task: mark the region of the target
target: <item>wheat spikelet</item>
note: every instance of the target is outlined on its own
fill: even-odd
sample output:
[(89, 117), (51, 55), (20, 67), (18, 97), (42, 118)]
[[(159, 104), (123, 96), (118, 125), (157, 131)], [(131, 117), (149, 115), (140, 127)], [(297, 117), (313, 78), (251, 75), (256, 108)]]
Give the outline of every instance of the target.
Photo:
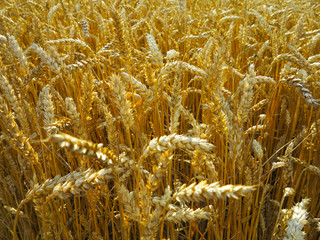
[(239, 16), (226, 16), (222, 18), (221, 18), (219, 22), (222, 23), (229, 21), (239, 21), (243, 20), (243, 18)]
[[(180, 96), (175, 97), (180, 101), (176, 102), (175, 109), (177, 115), (181, 114), (184, 119), (190, 124), (191, 124), (193, 128), (192, 131), (194, 134), (192, 135), (198, 137), (200, 134), (200, 127), (193, 114), (183, 107), (180, 100)], [(164, 92), (163, 93), (164, 97), (168, 100), (170, 106), (172, 109), (172, 102), (173, 100), (171, 96), (170, 96)], [(177, 121), (177, 116), (175, 116), (175, 117)], [(175, 94), (179, 94), (179, 91), (178, 93)], [(178, 124), (177, 122), (176, 125)]]
[(284, 162), (273, 162), (272, 165), (272, 167), (270, 171), (272, 171), (278, 168), (285, 167), (286, 165), (286, 163)]
[(69, 70), (70, 71), (76, 71), (76, 70), (89, 68), (98, 63), (104, 62), (102, 60), (102, 58), (88, 58), (85, 60), (76, 61), (76, 62), (65, 66), (65, 68)]
[(292, 52), (293, 52), (294, 56), (298, 59), (299, 59), (300, 63), (304, 66), (309, 73), (313, 73), (313, 69), (310, 64), (303, 56), (294, 46), (290, 45), (288, 45), (288, 49)]
[(111, 7), (109, 10), (111, 16), (114, 21), (114, 25), (117, 39), (121, 49), (125, 54), (126, 52), (126, 57), (129, 57), (130, 53), (129, 55), (130, 44), (128, 44), (127, 39), (124, 23), (122, 16), (119, 13), (115, 8)]
[(307, 60), (312, 66), (312, 63), (319, 62), (320, 60), (320, 54), (315, 54), (317, 55), (310, 56)]
[(187, 187), (185, 184), (172, 196), (180, 202), (186, 202), (193, 201), (197, 202), (212, 199), (224, 199), (227, 197), (238, 199), (239, 197), (247, 195), (255, 190), (255, 186), (231, 185), (226, 185), (221, 187), (219, 183), (217, 182), (208, 185), (206, 181), (201, 181), (199, 184), (193, 183)]
[(89, 73), (85, 73), (84, 78), (81, 85), (81, 89), (83, 93), (83, 94), (80, 98), (81, 113), (85, 123), (91, 120), (92, 116), (92, 112), (91, 112), (94, 99), (97, 94), (98, 93), (94, 92), (94, 79), (95, 81), (93, 74), (92, 75), (90, 71)]
[(265, 76), (257, 76), (255, 77), (256, 83), (269, 83), (274, 84), (276, 83), (273, 78)]
[(178, 42), (181, 43), (185, 41), (186, 40), (194, 40), (207, 38), (213, 35), (212, 34), (211, 32), (204, 32), (206, 33), (202, 33), (201, 35), (191, 35), (185, 36), (179, 39)]

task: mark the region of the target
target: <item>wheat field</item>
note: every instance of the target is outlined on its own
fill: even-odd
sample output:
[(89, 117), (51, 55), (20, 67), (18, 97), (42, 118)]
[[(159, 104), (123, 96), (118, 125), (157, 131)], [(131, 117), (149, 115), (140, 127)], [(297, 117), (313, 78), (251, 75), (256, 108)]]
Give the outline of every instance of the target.
[(0, 239), (106, 239), (111, 240), (134, 239), (219, 239), (320, 239), (320, 234), (320, 29), (320, 2), (308, 0), (212, 0), (129, 0), (125, 1), (99, 0), (1, 0), (0, 8)]

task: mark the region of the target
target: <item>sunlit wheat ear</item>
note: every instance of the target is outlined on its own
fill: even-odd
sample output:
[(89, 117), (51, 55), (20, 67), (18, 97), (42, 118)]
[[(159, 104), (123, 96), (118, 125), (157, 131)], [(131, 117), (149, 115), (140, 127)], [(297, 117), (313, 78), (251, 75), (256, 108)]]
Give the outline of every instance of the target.
[(49, 124), (48, 126), (44, 127), (44, 128), (50, 136), (51, 135), (57, 133), (60, 131), (61, 131), (66, 128), (69, 128), (72, 124), (72, 120), (70, 118), (62, 117)]
[(116, 147), (118, 143), (119, 139), (117, 133), (116, 125), (115, 124), (115, 119), (110, 111), (108, 107), (104, 102), (100, 101), (99, 107), (103, 113), (104, 115), (104, 122), (98, 126), (98, 128), (103, 126), (106, 127), (108, 136), (109, 146), (114, 147)]
[(171, 115), (170, 113), (170, 124), (169, 129), (171, 134), (176, 133), (178, 133), (179, 120), (180, 114), (180, 108), (182, 99), (181, 92), (180, 88), (181, 88), (180, 80), (178, 80), (178, 76), (175, 76), (174, 82), (172, 88), (172, 95), (171, 100), (169, 103)]
[[(184, 120), (185, 120), (190, 124), (192, 125), (193, 129), (190, 131), (192, 135), (190, 136), (199, 137), (200, 133), (200, 125), (197, 121), (192, 113), (188, 111), (184, 106), (183, 108), (182, 102), (180, 98), (181, 97), (179, 91), (177, 91), (175, 92), (176, 96), (176, 100), (173, 100), (174, 96), (172, 97), (167, 94), (164, 91), (163, 94), (165, 98), (166, 98), (168, 102), (170, 107), (172, 108), (174, 103), (174, 109), (172, 109), (175, 114), (174, 113), (175, 116), (170, 115), (173, 121), (177, 121), (179, 117), (180, 113)], [(175, 125), (174, 128), (176, 128), (179, 123), (180, 122), (176, 122), (173, 124), (173, 122), (170, 122), (170, 128), (172, 127), (171, 125)]]
[(30, 163), (33, 164), (38, 164), (39, 160), (38, 154), (37, 153), (34, 149), (30, 143), (30, 141), (23, 133), (19, 128), (12, 113), (9, 109), (6, 103), (2, 97), (1, 95), (0, 98), (0, 116), (6, 128), (6, 136), (8, 136), (8, 139), (13, 148), (22, 154), (22, 159), (18, 158), (19, 160), (20, 168), (24, 170), (25, 169), (30, 167)]
[(129, 86), (129, 88), (131, 84), (132, 86), (140, 95), (147, 100), (151, 100), (148, 98), (153, 98), (152, 95), (152, 91), (145, 86), (147, 85), (145, 85), (132, 76), (125, 72), (122, 72), (121, 75), (122, 77)]
[(9, 103), (13, 110), (16, 114), (17, 115), (17, 119), (21, 125), (22, 129), (26, 134), (30, 134), (31, 130), (29, 124), (27, 120), (28, 119), (24, 108), (22, 108), (22, 104), (20, 100), (16, 94), (12, 84), (9, 81), (4, 75), (0, 74), (0, 87), (2, 91), (1, 92), (6, 99)]
[(76, 45), (84, 49), (89, 51), (92, 54), (94, 54), (93, 50), (83, 41), (79, 39), (67, 38), (63, 38), (65, 39), (61, 39), (51, 40), (47, 41), (48, 44), (66, 44), (64, 45), (71, 44)]
[(116, 187), (117, 193), (120, 198), (119, 199), (123, 204), (126, 216), (131, 219), (138, 222), (141, 222), (141, 211), (138, 205), (137, 204), (137, 192), (135, 191), (129, 192), (129, 190), (123, 185), (117, 185)]
[(142, 158), (144, 158), (148, 156), (157, 152), (161, 152), (170, 149), (174, 149), (179, 148), (187, 150), (193, 150), (198, 149), (198, 150), (210, 153), (214, 150), (214, 145), (210, 143), (203, 139), (197, 138), (188, 137), (183, 135), (171, 134), (172, 135), (162, 136), (162, 137), (151, 140), (147, 147), (145, 149), (141, 157)]
[(113, 89), (114, 94), (113, 98), (114, 102), (119, 110), (119, 113), (122, 121), (125, 127), (129, 129), (134, 123), (134, 118), (133, 113), (130, 102), (127, 98), (127, 92), (125, 88), (125, 86), (118, 75), (114, 75), (110, 78)]
[(303, 230), (304, 226), (308, 223), (307, 216), (308, 218), (308, 213), (306, 209), (306, 208), (310, 201), (310, 199), (303, 199), (302, 201), (298, 203), (285, 214), (291, 216), (287, 220), (287, 228), (286, 230), (284, 239), (286, 240), (301, 239), (305, 239), (306, 234)]
[(260, 24), (260, 26), (261, 26), (265, 29), (269, 36), (273, 35), (272, 34), (272, 32), (271, 28), (264, 18), (260, 13), (255, 10), (251, 10), (249, 14), (251, 14), (255, 16), (258, 20)]
[(220, 186), (219, 182), (209, 184), (205, 181), (201, 181), (199, 184), (193, 183), (187, 187), (185, 183), (173, 196), (175, 198), (180, 202), (186, 202), (195, 201), (193, 202), (205, 201), (211, 199), (224, 199), (228, 197), (238, 199), (238, 198), (249, 194), (256, 190), (256, 186), (231, 185)]
[(154, 191), (158, 188), (164, 175), (165, 175), (169, 165), (172, 160), (173, 156), (171, 152), (170, 151), (166, 151), (161, 155), (160, 160), (158, 166), (154, 168), (153, 174), (149, 175), (149, 177), (146, 186), (149, 189), (153, 192)]
[(84, 140), (76, 138), (66, 134), (60, 133), (62, 134), (57, 134), (50, 136), (49, 141), (53, 143), (59, 144), (60, 147), (69, 149), (70, 150), (78, 153), (82, 155), (91, 156), (93, 156), (103, 161), (105, 161), (109, 163), (114, 163), (117, 161), (117, 157), (114, 155), (112, 151), (107, 148), (103, 148), (103, 144), (96, 144), (89, 141)]
[(72, 71), (76, 71), (89, 69), (94, 65), (103, 63), (103, 59), (102, 59), (98, 57), (93, 57), (95, 58), (87, 58), (84, 60), (77, 61), (71, 64), (65, 66), (66, 69), (72, 72)]
[(195, 210), (192, 210), (194, 209), (184, 207), (182, 208), (172, 205), (170, 205), (169, 208), (168, 212), (166, 214), (165, 219), (172, 222), (177, 223), (192, 221), (197, 221), (205, 219), (208, 219), (212, 214), (212, 213), (199, 208)]
[(151, 54), (154, 60), (154, 63), (157, 65), (161, 66), (163, 62), (163, 58), (162, 54), (159, 49), (156, 41), (154, 37), (151, 32), (151, 34), (147, 34), (146, 38), (147, 40), (148, 45), (150, 49)]
[(314, 174), (318, 175), (320, 178), (320, 168), (312, 165), (311, 165), (306, 168), (304, 169), (308, 171), (309, 171)]
[(66, 110), (69, 116), (73, 121), (76, 127), (79, 127), (81, 122), (80, 115), (80, 113), (78, 111), (73, 99), (68, 97), (65, 99), (66, 109)]
[[(33, 198), (48, 197), (58, 197), (62, 199), (65, 199), (74, 195), (79, 195), (80, 193), (84, 193), (95, 186), (104, 183), (110, 179), (114, 178), (114, 174), (115, 172), (113, 168), (104, 168), (97, 171), (90, 169), (84, 171), (74, 172), (68, 174), (62, 177), (58, 175), (52, 179), (47, 179), (44, 183), (40, 184), (36, 184), (26, 195), (26, 200), (29, 200)], [(117, 168), (116, 172), (119, 173), (123, 170)]]
[(50, 85), (46, 85), (42, 90), (39, 95), (38, 101), (37, 104), (37, 113), (39, 121), (42, 114), (44, 118), (43, 120), (44, 122), (44, 127), (48, 127), (51, 123), (55, 122), (55, 109), (53, 100), (49, 88), (50, 90)]
[(0, 36), (0, 41), (1, 43), (5, 43), (7, 40), (7, 38), (5, 36), (1, 35)]
[(267, 127), (267, 125), (263, 124), (258, 124), (260, 125), (256, 125), (248, 128), (244, 133), (245, 135), (257, 133), (258, 132), (266, 129)]
[(19, 62), (22, 67), (27, 67), (27, 61), (26, 57), (23, 52), (20, 46), (19, 45), (18, 41), (16, 40), (14, 36), (10, 35), (8, 35), (7, 40), (8, 38), (8, 43), (9, 47), (13, 54), (17, 58)]
[(261, 145), (258, 141), (254, 139), (252, 143), (252, 148), (254, 152), (256, 157), (260, 160), (262, 159), (263, 155), (263, 150)]
[(181, 54), (177, 51), (173, 49), (172, 49), (168, 51), (167, 50), (167, 54), (166, 57), (163, 57), (167, 60), (173, 60), (179, 57), (180, 55)]
[(152, 214), (150, 214), (148, 221), (146, 224), (145, 230), (141, 239), (146, 239), (144, 240), (151, 239), (156, 239), (157, 233), (159, 229), (159, 225), (161, 224), (163, 213), (163, 207), (159, 206), (156, 206), (156, 207)]
[(176, 61), (168, 63), (163, 67), (162, 68), (160, 74), (163, 75), (167, 73), (180, 71), (182, 69), (191, 73), (195, 75), (197, 75), (204, 78), (205, 77), (207, 76), (207, 73), (203, 70), (197, 67), (186, 62), (179, 61)]
[[(112, 6), (109, 8), (109, 12), (114, 22), (114, 29), (116, 34), (116, 38), (119, 44), (121, 49), (124, 53), (128, 53), (128, 47), (130, 47), (130, 45), (128, 43), (126, 34), (125, 29), (124, 23), (122, 17), (116, 9)], [(128, 57), (127, 55), (126, 57)]]
[(38, 54), (42, 62), (48, 65), (51, 70), (56, 73), (59, 73), (61, 69), (57, 61), (48, 53), (40, 46), (34, 43), (32, 43), (31, 47), (30, 47), (32, 51)]
[(295, 64), (301, 68), (305, 69), (307, 71), (311, 74), (312, 74), (313, 70), (312, 66), (304, 61), (300, 59), (299, 59), (295, 56), (285, 53), (287, 54), (281, 54), (276, 57), (274, 61), (281, 61), (286, 60)]
[(255, 80), (256, 75), (255, 71), (255, 67), (252, 63), (249, 68), (248, 72), (249, 72), (245, 79), (241, 80), (239, 84), (238, 91), (242, 92), (241, 98), (238, 107), (237, 115), (238, 121), (243, 122), (245, 122), (248, 118), (248, 114), (251, 107), (252, 100), (253, 96), (253, 87), (256, 81)]
[(83, 20), (80, 22), (80, 23), (82, 27), (83, 33), (83, 34), (87, 39), (89, 36), (89, 26), (87, 21)]

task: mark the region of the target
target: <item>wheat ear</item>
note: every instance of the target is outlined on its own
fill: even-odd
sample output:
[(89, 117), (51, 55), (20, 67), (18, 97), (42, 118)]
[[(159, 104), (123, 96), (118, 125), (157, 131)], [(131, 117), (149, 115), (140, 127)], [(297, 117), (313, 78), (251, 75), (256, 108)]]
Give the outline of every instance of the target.
[(146, 147), (141, 157), (142, 158), (144, 158), (148, 156), (157, 152), (161, 152), (170, 149), (174, 149), (179, 148), (187, 150), (193, 150), (198, 149), (198, 150), (210, 153), (212, 152), (214, 148), (213, 144), (206, 142), (208, 141), (203, 139), (197, 138), (187, 137), (187, 136), (175, 134), (170, 134), (172, 135), (163, 136), (159, 138), (156, 138), (150, 141), (149, 145)]
[(173, 196), (175, 198), (180, 202), (186, 202), (193, 201), (197, 202), (212, 199), (224, 199), (227, 197), (238, 199), (239, 197), (247, 195), (255, 190), (256, 186), (231, 185), (226, 185), (221, 187), (219, 183), (217, 182), (208, 185), (206, 181), (201, 181), (199, 184), (193, 183), (189, 186), (183, 185), (181, 187)]

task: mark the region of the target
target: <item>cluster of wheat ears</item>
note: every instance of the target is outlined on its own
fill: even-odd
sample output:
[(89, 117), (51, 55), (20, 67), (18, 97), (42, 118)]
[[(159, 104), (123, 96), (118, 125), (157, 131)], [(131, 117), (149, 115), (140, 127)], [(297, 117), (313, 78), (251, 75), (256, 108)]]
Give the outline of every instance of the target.
[(0, 4), (0, 239), (212, 239), (317, 239), (320, 235), (320, 107), (320, 2), (304, 0), (235, 0), (231, 1), (173, 0), (95, 0), (3, 0)]

